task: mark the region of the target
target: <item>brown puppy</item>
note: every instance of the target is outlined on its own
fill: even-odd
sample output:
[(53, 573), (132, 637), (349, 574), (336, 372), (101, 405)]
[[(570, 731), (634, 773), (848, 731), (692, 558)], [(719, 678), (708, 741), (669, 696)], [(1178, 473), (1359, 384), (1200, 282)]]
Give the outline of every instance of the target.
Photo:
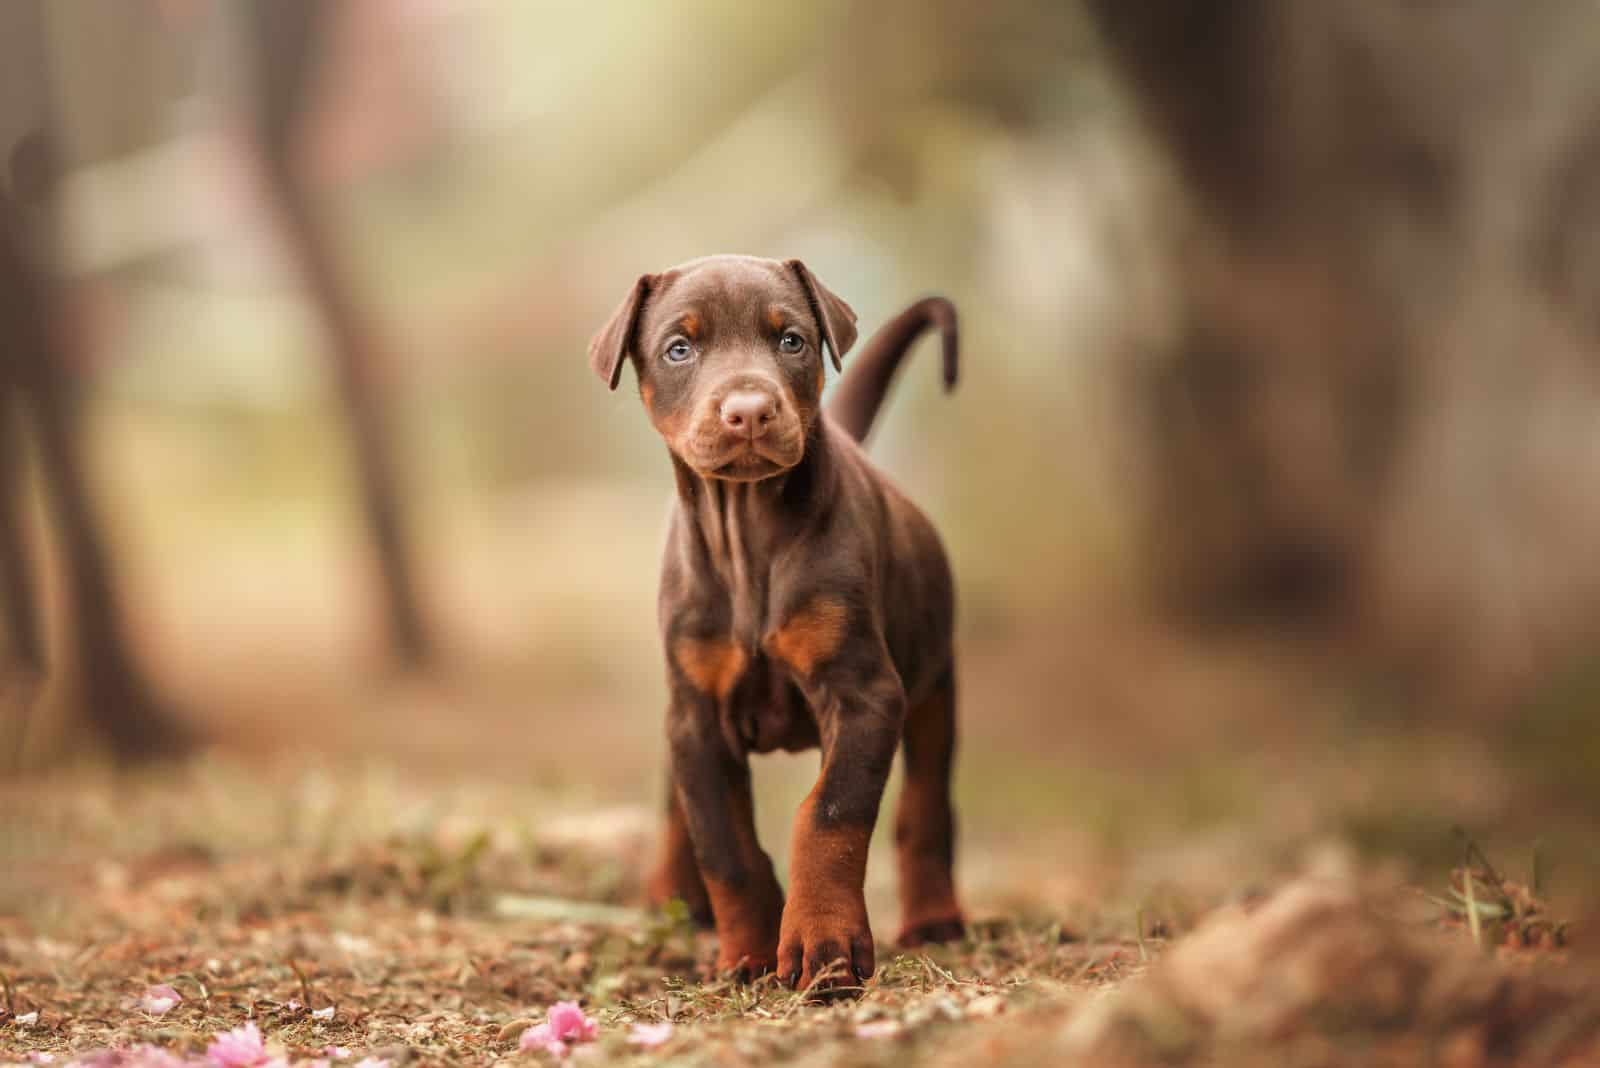
[[(953, 819), (949, 789), (955, 734), (952, 577), (932, 524), (868, 460), (859, 446), (900, 355), (932, 319), (945, 328), (947, 383), (955, 372), (954, 312), (941, 298), (920, 302), (884, 329), (860, 369), (840, 386), (844, 429), (821, 409), (825, 345), (836, 367), (856, 338), (855, 313), (797, 262), (717, 255), (642, 278), (590, 345), (590, 364), (614, 390), (625, 358), (633, 359), (646, 412), (667, 444), (678, 484), (660, 586), (659, 615), (669, 672), (671, 781), (664, 855), (650, 889), (658, 901), (677, 896), (713, 916), (720, 942), (719, 967), (748, 977), (775, 969), (789, 985), (820, 989), (852, 985), (874, 972), (874, 946), (862, 892), (868, 843), (896, 749), (905, 744), (905, 783), (896, 820), (904, 944), (960, 937), (964, 924), (952, 881)], [(748, 754), (821, 746), (821, 774), (795, 819), (788, 905), (754, 828)]]

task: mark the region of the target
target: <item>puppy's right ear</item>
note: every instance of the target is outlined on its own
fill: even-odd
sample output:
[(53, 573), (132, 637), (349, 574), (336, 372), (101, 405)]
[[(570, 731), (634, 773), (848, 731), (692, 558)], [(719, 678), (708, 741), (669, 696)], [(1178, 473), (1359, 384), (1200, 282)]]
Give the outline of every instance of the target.
[(641, 275), (628, 296), (614, 312), (608, 321), (591, 339), (588, 351), (591, 368), (614, 391), (619, 383), (623, 364), (633, 341), (638, 319), (649, 293), (654, 275)]

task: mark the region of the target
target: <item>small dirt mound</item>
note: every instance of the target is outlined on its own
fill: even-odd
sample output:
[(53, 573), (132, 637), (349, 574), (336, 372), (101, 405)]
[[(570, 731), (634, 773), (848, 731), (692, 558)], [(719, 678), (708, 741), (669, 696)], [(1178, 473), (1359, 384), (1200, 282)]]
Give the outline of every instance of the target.
[(1600, 1063), (1600, 986), (1567, 968), (1545, 967), (1536, 957), (1510, 962), (1489, 958), (1459, 933), (1406, 918), (1403, 899), (1366, 890), (1345, 877), (1302, 877), (1256, 906), (1222, 909), (1176, 946), (1140, 980), (1083, 1008), (1066, 1026), (1061, 1041), (1087, 1063), (1337, 1064), (1552, 1065)]

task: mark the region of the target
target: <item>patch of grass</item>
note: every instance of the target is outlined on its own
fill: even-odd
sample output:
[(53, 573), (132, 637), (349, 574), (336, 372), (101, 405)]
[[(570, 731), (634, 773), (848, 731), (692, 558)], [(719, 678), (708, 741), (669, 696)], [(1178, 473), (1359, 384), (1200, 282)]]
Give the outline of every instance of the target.
[(1429, 895), (1429, 899), (1442, 908), (1449, 919), (1467, 927), (1475, 944), (1486, 951), (1500, 947), (1556, 950), (1566, 945), (1568, 924), (1550, 917), (1548, 904), (1539, 895), (1539, 852), (1536, 845), (1534, 852), (1532, 883), (1518, 883), (1502, 875), (1473, 840), (1464, 838), (1462, 865), (1451, 872), (1449, 884), (1443, 897)]

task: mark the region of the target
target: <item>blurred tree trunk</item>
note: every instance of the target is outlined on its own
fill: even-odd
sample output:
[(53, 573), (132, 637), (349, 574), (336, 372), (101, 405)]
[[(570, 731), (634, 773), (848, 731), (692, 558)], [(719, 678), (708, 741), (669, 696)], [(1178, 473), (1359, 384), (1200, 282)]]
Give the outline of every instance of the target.
[[(20, 430), (24, 424), (32, 430), (46, 499), (53, 518), (66, 596), (71, 660), (78, 673), (76, 700), (88, 725), (123, 762), (174, 753), (186, 748), (192, 736), (161, 699), (138, 666), (128, 641), (124, 604), (91, 495), (82, 449), (83, 438), (55, 292), (44, 268), (50, 250), (39, 247), (57, 239), (49, 206), (62, 147), (53, 82), (51, 18), (63, 14), (66, 5), (18, 0), (0, 6), (0, 151), (5, 154), (8, 190), (0, 188), (0, 451), (0, 592), (6, 599), (4, 618), (26, 717), (31, 694), (47, 663), (36, 569), (27, 544)], [(138, 66), (139, 49), (124, 35), (142, 14), (133, 7), (99, 12), (101, 36), (114, 42), (123, 72)], [(123, 106), (130, 109), (137, 94), (126, 94)]]
[(1180, 344), (1142, 364), (1135, 390), (1148, 456), (1150, 529), (1163, 592), (1186, 612), (1208, 618), (1310, 622), (1361, 635), (1382, 656), (1452, 682), (1456, 693), (1493, 701), (1522, 696), (1553, 661), (1584, 649), (1600, 620), (1600, 361), (1595, 360), (1600, 285), (1600, 65), (1594, 61), (1600, 8), (1574, 0), (1527, 5), (1088, 0), (1113, 60), (1197, 210), (1199, 233), (1174, 252), (1184, 331)]
[[(22, 399), (31, 415), (44, 483), (60, 541), (74, 653), (81, 680), (81, 701), (86, 720), (122, 761), (176, 753), (187, 745), (188, 733), (168, 712), (134, 662), (126, 637), (123, 605), (90, 497), (81, 450), (82, 432), (53, 323), (54, 311), (46, 283), (31, 266), (32, 251), (25, 242), (22, 213), (11, 199), (0, 195), (0, 383), (5, 386), (0, 402), (9, 416), (12, 400)], [(36, 675), (43, 666), (41, 627), (23, 531), (22, 485), (10, 419), (0, 419), (0, 430), (7, 431), (3, 506), (0, 513), (7, 527), (0, 545), (11, 634), (22, 666)]]
[[(14, 377), (8, 355), (0, 357), (0, 425), (0, 600), (0, 677), (0, 695), (6, 695), (15, 683), (22, 690), (30, 690), (44, 672), (44, 651), (38, 604), (24, 524), (25, 518), (21, 428), (17, 423), (18, 408), (10, 383)], [(9, 317), (9, 311), (0, 311), (0, 322)]]
[(301, 270), (314, 305), (330, 333), (331, 355), (353, 441), (364, 509), (384, 596), (390, 649), (401, 666), (419, 666), (431, 658), (432, 644), (415, 577), (414, 556), (381, 371), (389, 362), (380, 332), (354, 291), (354, 285), (338, 253), (331, 229), (320, 215), (297, 158), (298, 137), (310, 118), (318, 61), (336, 6), (317, 0), (251, 0), (246, 5), (245, 27), (252, 51), (255, 115), (268, 181), (278, 203), (288, 245)]

